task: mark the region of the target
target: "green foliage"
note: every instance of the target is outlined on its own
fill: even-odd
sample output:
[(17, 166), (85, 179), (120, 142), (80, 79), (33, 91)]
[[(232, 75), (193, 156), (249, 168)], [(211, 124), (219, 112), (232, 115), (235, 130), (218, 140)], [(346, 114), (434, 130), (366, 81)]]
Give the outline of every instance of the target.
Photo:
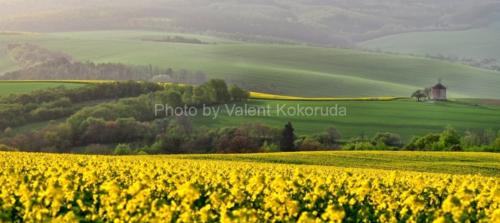
[(500, 137), (496, 138), (492, 145), (493, 147), (500, 148)]
[(235, 85), (232, 85), (229, 89), (229, 94), (231, 95), (231, 99), (236, 102), (247, 101), (250, 95), (248, 91), (246, 91), (239, 87)]
[(337, 146), (342, 138), (342, 136), (338, 129), (336, 127), (332, 126), (331, 126), (326, 129), (325, 133), (321, 134), (317, 137), (319, 142), (324, 146), (329, 147)]
[(183, 103), (186, 104), (193, 105), (197, 103), (195, 103), (194, 92), (194, 87), (190, 86), (187, 86), (182, 94), (182, 98), (181, 98)]
[[(275, 140), (262, 127), (255, 125), (255, 129), (236, 128), (231, 134), (219, 135), (218, 147), (214, 141), (213, 132), (194, 132), (190, 122), (185, 118), (177, 116), (175, 122), (169, 122), (167, 128), (162, 127), (161, 119), (169, 120), (173, 118), (173, 114), (154, 112), (157, 103), (171, 107), (198, 105), (196, 104), (189, 104), (201, 99), (190, 93), (199, 88), (206, 97), (197, 103), (204, 104), (224, 103), (232, 101), (224, 80), (214, 80), (197, 87), (169, 85), (161, 88), (154, 84), (148, 83), (129, 82), (97, 85), (93, 87), (68, 91), (64, 89), (47, 90), (39, 94), (14, 96), (3, 99), (6, 103), (20, 103), (8, 107), (6, 114), (15, 117), (17, 113), (29, 108), (30, 114), (44, 120), (55, 116), (56, 109), (71, 107), (75, 101), (84, 101), (100, 96), (104, 98), (112, 96), (116, 97), (135, 96), (83, 108), (69, 117), (64, 124), (56, 126), (50, 126), (39, 131), (22, 134), (7, 140), (10, 144), (23, 149), (29, 150), (36, 148), (53, 151), (67, 151), (70, 147), (98, 144), (130, 143), (139, 142), (143, 145), (156, 142), (144, 151), (153, 154), (157, 153), (205, 152), (209, 151), (232, 152), (258, 151), (264, 140)], [(9, 120), (6, 116), (5, 119), (0, 119), (0, 124), (7, 126)], [(92, 93), (92, 96), (78, 95), (81, 93)], [(222, 145), (231, 145), (224, 149)], [(60, 116), (66, 116), (72, 113), (68, 113)]]
[(181, 96), (179, 92), (173, 91), (168, 91), (165, 96), (166, 100), (166, 104), (167, 104), (175, 108), (176, 107), (183, 105), (183, 101)]
[(376, 147), (372, 144), (369, 142), (364, 141), (361, 141), (357, 142), (352, 142), (347, 144), (342, 147), (345, 150), (375, 150)]
[(295, 142), (296, 138), (297, 138), (294, 132), (295, 130), (293, 127), (291, 122), (288, 122), (282, 131), (280, 143), (280, 149), (283, 151), (293, 151), (296, 149)]
[(461, 150), (460, 145), (460, 136), (457, 131), (454, 128), (448, 127), (440, 134), (438, 145), (439, 149), (446, 150)]
[(115, 148), (113, 152), (116, 155), (129, 155), (133, 154), (133, 153), (132, 149), (131, 149), (129, 144), (118, 144)]
[(371, 141), (372, 144), (377, 145), (385, 146), (390, 147), (401, 147), (403, 144), (401, 138), (398, 134), (390, 133), (377, 133), (373, 138)]
[(434, 134), (430, 133), (422, 137), (414, 137), (405, 147), (406, 149), (413, 150), (430, 150), (438, 148), (438, 143), (440, 138), (440, 134)]
[(411, 96), (412, 98), (416, 98), (417, 101), (421, 101), (422, 98), (427, 98), (428, 96), (428, 94), (423, 90), (418, 90), (414, 92)]
[(303, 137), (305, 138), (300, 138), (296, 143), (297, 147), (295, 148), (299, 151), (314, 151), (324, 149), (323, 144), (319, 142), (319, 140), (315, 137)]
[(264, 143), (261, 147), (260, 150), (263, 152), (279, 152), (280, 150), (279, 151), (279, 146), (277, 144), (269, 143), (267, 142), (269, 141), (264, 141)]
[(204, 85), (210, 99), (213, 103), (220, 104), (228, 102), (231, 100), (231, 96), (228, 90), (227, 84), (226, 84), (224, 80), (218, 79), (213, 79), (204, 84)]
[(17, 150), (9, 146), (2, 144), (0, 144), (0, 151), (17, 151)]
[(125, 82), (108, 83), (93, 85), (88, 85), (80, 88), (70, 89), (62, 88), (47, 89), (34, 91), (29, 93), (6, 96), (0, 98), (0, 130), (10, 127), (14, 127), (33, 122), (47, 121), (69, 116), (79, 110), (82, 106), (81, 104), (97, 100), (102, 100), (129, 97), (133, 97), (163, 89), (162, 85), (151, 83), (142, 83), (129, 81)]

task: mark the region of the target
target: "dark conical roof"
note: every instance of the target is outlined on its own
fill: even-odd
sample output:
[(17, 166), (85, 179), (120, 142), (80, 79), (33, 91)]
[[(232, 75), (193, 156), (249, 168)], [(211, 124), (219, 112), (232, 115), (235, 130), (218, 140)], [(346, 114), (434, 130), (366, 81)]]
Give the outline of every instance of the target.
[(446, 89), (446, 87), (440, 83), (437, 84), (431, 88), (435, 89)]

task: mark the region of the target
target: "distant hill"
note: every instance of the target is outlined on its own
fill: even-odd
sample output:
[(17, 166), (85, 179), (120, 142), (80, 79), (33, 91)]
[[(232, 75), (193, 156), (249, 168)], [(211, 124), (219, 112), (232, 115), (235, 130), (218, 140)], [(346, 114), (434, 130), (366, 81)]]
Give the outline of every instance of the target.
[(418, 54), (419, 55), (440, 55), (452, 57), (466, 58), (483, 59), (491, 58), (500, 60), (500, 22), (483, 28), (460, 31), (445, 31), (423, 32), (415, 32), (393, 35), (367, 41), (360, 44), (363, 48), (377, 49), (394, 52)]
[[(441, 61), (405, 56), (389, 55), (342, 49), (313, 47), (300, 45), (280, 44), (257, 44), (197, 35), (176, 34), (156, 32), (122, 31), (107, 31), (105, 32), (74, 32), (47, 34), (35, 34), (15, 36), (8, 35), (0, 36), (0, 49), (5, 48), (5, 43), (18, 42), (27, 42), (65, 53), (80, 61), (108, 62), (166, 67), (177, 69), (199, 70), (207, 73), (208, 78), (221, 78), (240, 85), (251, 90), (299, 96), (351, 96), (409, 96), (414, 90), (434, 85), (438, 78), (442, 78), (449, 89), (449, 97), (496, 98), (500, 97), (500, 73)], [(144, 41), (149, 37), (159, 37), (167, 35), (180, 35), (190, 38), (195, 38), (211, 44), (195, 44), (170, 42)], [(8, 56), (0, 57), (0, 64), (11, 64), (5, 67), (12, 69), (13, 65)]]
[(71, 31), (94, 30), (127, 29), (182, 31), (221, 34), (229, 34), (237, 38), (282, 39), (319, 44), (336, 45), (352, 45), (358, 42), (392, 34), (415, 31), (456, 30), (483, 27), (495, 20), (500, 12), (500, 2), (493, 0), (472, 1), (468, 0), (414, 0), (410, 1), (394, 0), (375, 1), (369, 0), (226, 0), (145, 0), (141, 1), (125, 0), (111, 0), (107, 1), (95, 0), (0, 0), (0, 30), (49, 31)]

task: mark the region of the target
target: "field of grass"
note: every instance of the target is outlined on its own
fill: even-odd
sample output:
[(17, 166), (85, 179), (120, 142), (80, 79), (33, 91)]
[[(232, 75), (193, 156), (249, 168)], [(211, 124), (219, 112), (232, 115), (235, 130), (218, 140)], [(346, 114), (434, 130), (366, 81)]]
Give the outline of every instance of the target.
[(375, 97), (386, 96), (407, 97), (417, 89), (433, 85), (440, 76), (449, 88), (450, 97), (496, 98), (500, 93), (500, 73), (494, 72), (438, 61), (405, 56), (396, 56), (363, 52), (352, 50), (312, 47), (300, 45), (266, 44), (258, 44), (230, 41), (219, 38), (189, 35), (214, 44), (192, 44), (143, 41), (144, 37), (168, 35), (160, 32), (124, 31), (104, 31), (100, 32), (79, 32), (26, 35), (8, 35), (0, 36), (0, 50), (9, 42), (31, 42), (55, 50), (63, 51), (82, 61), (113, 62), (171, 67), (176, 69), (203, 70), (212, 78), (221, 78), (246, 84), (246, 87), (265, 88), (284, 95), (315, 97)]
[(12, 94), (23, 93), (31, 92), (31, 91), (43, 89), (59, 87), (59, 86), (63, 86), (67, 88), (75, 88), (80, 87), (84, 85), (83, 83), (74, 83), (52, 82), (8, 82), (0, 81), (0, 96)]
[(241, 161), (255, 163), (271, 163), (288, 164), (307, 165), (330, 166), (353, 168), (365, 168), (391, 170), (408, 171), (429, 172), (455, 174), (478, 174), (490, 176), (500, 177), (500, 154), (492, 153), (456, 152), (405, 152), (401, 151), (397, 152), (387, 151), (323, 151), (319, 152), (270, 153), (264, 154), (235, 154), (213, 155), (180, 155), (175, 157), (192, 160), (192, 159), (230, 161)]
[(500, 59), (500, 29), (500, 22), (489, 27), (478, 29), (474, 29), (462, 31), (447, 31), (421, 32), (398, 34), (367, 41), (361, 44), (362, 47), (374, 49), (379, 49), (386, 51), (417, 54), (422, 55), (430, 54), (431, 55), (436, 55), (440, 54), (445, 55), (456, 56), (460, 58), (493, 58)]
[[(408, 140), (413, 136), (442, 131), (446, 126), (451, 126), (461, 131), (469, 130), (488, 129), (500, 130), (496, 123), (500, 123), (500, 104), (494, 100), (463, 99), (447, 102), (426, 102), (418, 103), (413, 100), (390, 98), (352, 98), (348, 100), (344, 98), (299, 98), (286, 96), (265, 94), (252, 92), (252, 98), (264, 98), (269, 100), (253, 99), (246, 103), (236, 104), (235, 107), (246, 108), (257, 108), (263, 112), (257, 115), (247, 114), (240, 115), (234, 114), (228, 114), (233, 105), (219, 107), (220, 112), (216, 118), (213, 113), (203, 116), (201, 109), (198, 116), (193, 118), (193, 124), (197, 126), (218, 127), (234, 127), (249, 123), (260, 123), (276, 127), (282, 127), (286, 122), (291, 121), (299, 135), (319, 134), (331, 126), (335, 126), (342, 134), (345, 139), (360, 136), (370, 137), (379, 132), (393, 132), (401, 135), (404, 140)], [(78, 87), (90, 83), (98, 83), (94, 81), (18, 81), (10, 82), (0, 81), (0, 95), (27, 92), (34, 90), (59, 86), (72, 87)], [(39, 128), (49, 122), (41, 122), (19, 127), (15, 130), (21, 132), (35, 128)], [(314, 116), (298, 113), (290, 113), (304, 108), (320, 109)], [(337, 106), (337, 113), (321, 114), (328, 108)], [(345, 107), (345, 116), (342, 112)]]
[[(259, 115), (246, 115), (242, 116), (227, 114), (233, 106), (222, 106), (220, 115), (215, 119), (213, 115), (205, 116), (200, 113), (194, 120), (194, 124), (212, 127), (237, 126), (246, 123), (262, 123), (273, 126), (282, 127), (288, 121), (292, 122), (298, 134), (316, 134), (322, 132), (331, 125), (335, 125), (346, 138), (364, 135), (371, 137), (378, 132), (391, 132), (400, 134), (403, 138), (408, 140), (414, 135), (421, 135), (433, 132), (441, 132), (445, 127), (450, 126), (462, 130), (486, 129), (490, 128), (498, 130), (500, 121), (500, 106), (494, 105), (477, 105), (473, 103), (469, 104), (464, 102), (430, 102), (420, 103), (410, 100), (382, 101), (325, 101), (321, 102), (301, 101), (276, 101), (252, 100), (247, 103), (247, 107), (269, 109), (270, 115), (263, 112)], [(338, 111), (344, 106), (347, 112), (345, 116), (341, 116), (340, 111), (338, 116), (324, 116), (320, 113), (311, 117), (306, 115), (286, 116), (290, 113), (286, 109), (298, 107), (326, 108), (338, 105)], [(278, 106), (284, 106), (284, 110), (278, 111)], [(244, 104), (237, 105), (244, 108)]]

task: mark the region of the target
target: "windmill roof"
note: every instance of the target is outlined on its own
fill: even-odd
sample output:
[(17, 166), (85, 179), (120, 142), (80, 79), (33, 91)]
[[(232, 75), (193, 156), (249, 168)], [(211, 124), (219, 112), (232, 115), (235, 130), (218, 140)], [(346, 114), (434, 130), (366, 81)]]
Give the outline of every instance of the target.
[(431, 88), (435, 89), (446, 89), (446, 87), (440, 83), (437, 84)]

